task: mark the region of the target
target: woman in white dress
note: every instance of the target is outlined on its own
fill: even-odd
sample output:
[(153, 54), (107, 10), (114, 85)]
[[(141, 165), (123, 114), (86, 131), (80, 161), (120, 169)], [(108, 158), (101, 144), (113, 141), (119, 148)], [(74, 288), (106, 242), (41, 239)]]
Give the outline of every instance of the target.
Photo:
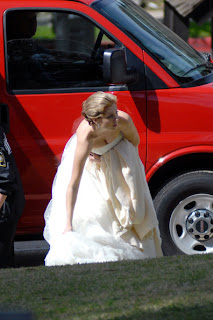
[(108, 93), (98, 92), (89, 97), (82, 105), (82, 114), (85, 119), (81, 122), (76, 132), (67, 143), (63, 153), (61, 162), (54, 180), (52, 190), (52, 198), (48, 205), (44, 215), (45, 221), (44, 237), (50, 245), (50, 249), (45, 259), (45, 266), (114, 261), (132, 259), (141, 259), (162, 256), (160, 235), (156, 215), (146, 180), (143, 166), (138, 154), (139, 135), (131, 117), (126, 113), (117, 109), (117, 96)]

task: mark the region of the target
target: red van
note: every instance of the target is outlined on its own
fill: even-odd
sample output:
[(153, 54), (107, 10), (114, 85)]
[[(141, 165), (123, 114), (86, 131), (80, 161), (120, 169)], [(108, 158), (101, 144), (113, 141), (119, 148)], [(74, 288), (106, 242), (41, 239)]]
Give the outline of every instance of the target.
[[(25, 192), (26, 206), (18, 226), (17, 235), (42, 235), (44, 224), (43, 214), (51, 195), (51, 186), (66, 142), (73, 133), (81, 120), (81, 103), (91, 94), (99, 90), (113, 93), (118, 96), (118, 107), (130, 114), (139, 132), (141, 141), (139, 148), (140, 155), (146, 169), (148, 183), (153, 197), (159, 221), (164, 253), (168, 255), (181, 253), (188, 254), (213, 253), (213, 65), (171, 31), (130, 0), (9, 0), (1, 0), (0, 5), (0, 80), (1, 84), (0, 103), (2, 113), (1, 122), (8, 128), (8, 117), (11, 125), (8, 137), (20, 171)], [(5, 113), (8, 107), (9, 116)]]

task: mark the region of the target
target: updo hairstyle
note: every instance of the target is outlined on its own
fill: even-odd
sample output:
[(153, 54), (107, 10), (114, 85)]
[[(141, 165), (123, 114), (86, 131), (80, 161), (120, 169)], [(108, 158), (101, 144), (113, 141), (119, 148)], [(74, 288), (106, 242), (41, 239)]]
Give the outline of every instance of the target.
[(98, 91), (90, 96), (83, 102), (82, 107), (82, 113), (81, 113), (89, 123), (90, 125), (94, 124), (93, 119), (98, 118), (104, 115), (105, 109), (109, 107), (115, 103), (116, 105), (117, 101), (117, 97), (111, 94), (100, 91)]

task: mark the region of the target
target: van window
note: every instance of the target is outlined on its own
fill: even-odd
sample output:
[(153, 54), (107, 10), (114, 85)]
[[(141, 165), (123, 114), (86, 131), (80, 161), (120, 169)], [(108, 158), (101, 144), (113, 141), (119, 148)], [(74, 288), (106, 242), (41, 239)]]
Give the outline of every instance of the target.
[(41, 12), (25, 10), (17, 10), (15, 11), (9, 11), (6, 16), (6, 38), (7, 44), (6, 48), (7, 64), (7, 84), (9, 91), (18, 90), (49, 89), (95, 87), (105, 86), (106, 84), (103, 78), (103, 53), (106, 48), (112, 48), (119, 45), (108, 36), (90, 21), (83, 17), (76, 14), (72, 14), (61, 12)]
[(149, 14), (132, 1), (128, 0), (111, 1), (105, 0), (96, 0), (92, 5), (95, 9), (102, 14), (135, 40), (146, 50), (153, 55), (156, 60), (160, 62), (165, 69), (182, 85), (186, 84), (212, 74), (212, 63), (206, 63), (205, 59), (195, 50), (168, 28), (164, 24), (160, 23)]

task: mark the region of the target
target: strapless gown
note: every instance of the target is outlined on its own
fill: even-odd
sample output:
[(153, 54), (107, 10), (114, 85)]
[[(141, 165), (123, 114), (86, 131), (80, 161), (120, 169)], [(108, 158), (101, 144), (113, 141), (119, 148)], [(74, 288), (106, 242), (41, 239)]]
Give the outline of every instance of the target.
[(51, 247), (45, 259), (45, 265), (50, 266), (115, 261), (133, 259), (142, 259), (162, 256), (160, 235), (156, 215), (146, 180), (143, 165), (139, 157), (137, 149), (121, 135), (111, 143), (92, 151), (101, 155), (99, 164), (88, 158), (85, 165), (80, 184), (72, 221), (73, 231), (63, 234), (66, 221), (66, 191), (71, 175), (73, 162), (77, 139), (76, 134), (70, 138), (63, 152), (62, 159), (53, 182), (52, 191), (52, 198), (47, 207), (44, 216), (45, 220), (44, 237)]

